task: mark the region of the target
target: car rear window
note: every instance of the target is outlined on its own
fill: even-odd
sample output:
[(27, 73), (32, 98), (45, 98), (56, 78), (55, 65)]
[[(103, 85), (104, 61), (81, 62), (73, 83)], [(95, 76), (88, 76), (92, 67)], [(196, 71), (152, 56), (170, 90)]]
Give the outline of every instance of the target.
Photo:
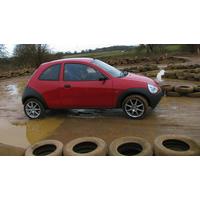
[(59, 77), (61, 65), (60, 64), (56, 64), (54, 65), (53, 65), (49, 67), (44, 71), (42, 73), (39, 78), (39, 80), (45, 80), (54, 81), (59, 80)]

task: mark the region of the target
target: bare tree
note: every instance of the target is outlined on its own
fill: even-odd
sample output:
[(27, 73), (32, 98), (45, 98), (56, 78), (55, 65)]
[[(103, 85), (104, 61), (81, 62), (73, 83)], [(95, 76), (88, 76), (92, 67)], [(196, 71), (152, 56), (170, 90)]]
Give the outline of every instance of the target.
[(5, 58), (6, 57), (8, 53), (4, 44), (0, 44), (0, 58)]
[(51, 56), (49, 46), (45, 44), (17, 44), (14, 50), (14, 56), (17, 63), (17, 64), (24, 65), (32, 66), (33, 67), (37, 67), (42, 63), (46, 61), (50, 60)]

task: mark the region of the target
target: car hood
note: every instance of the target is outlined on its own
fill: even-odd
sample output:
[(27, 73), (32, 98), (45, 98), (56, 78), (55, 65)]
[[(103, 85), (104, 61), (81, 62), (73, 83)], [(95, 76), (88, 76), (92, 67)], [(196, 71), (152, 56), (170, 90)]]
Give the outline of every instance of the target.
[(155, 85), (157, 85), (155, 81), (152, 79), (141, 75), (137, 75), (132, 73), (128, 73), (128, 75), (122, 78), (125, 80), (127, 80), (131, 81), (132, 80), (145, 83)]

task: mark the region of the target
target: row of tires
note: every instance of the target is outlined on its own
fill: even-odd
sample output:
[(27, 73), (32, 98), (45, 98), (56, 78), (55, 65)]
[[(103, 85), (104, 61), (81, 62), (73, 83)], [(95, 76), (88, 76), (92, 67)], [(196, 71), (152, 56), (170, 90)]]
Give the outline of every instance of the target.
[(187, 70), (179, 71), (166, 71), (163, 77), (165, 78), (174, 79), (184, 80), (195, 81), (200, 81), (200, 69), (196, 69), (198, 70), (194, 70), (198, 72), (188, 72)]
[(176, 86), (168, 84), (166, 85), (161, 85), (162, 90), (163, 90), (167, 97), (168, 96), (177, 97), (182, 96), (195, 97), (193, 98), (197, 97), (200, 97), (200, 85), (193, 86), (189, 85), (182, 85)]
[(134, 66), (120, 69), (124, 71), (126, 71), (132, 73), (142, 73), (143, 75), (147, 75), (147, 73), (149, 73), (153, 71), (153, 73), (156, 69), (156, 72), (159, 68), (155, 65), (147, 65), (143, 66)]
[(200, 69), (200, 65), (199, 64), (195, 64), (193, 65), (170, 65), (166, 68), (169, 70), (174, 70), (185, 69), (192, 70), (196, 69)]
[(149, 142), (143, 138), (137, 137), (126, 137), (118, 138), (112, 141), (108, 147), (107, 143), (103, 140), (96, 137), (87, 137), (77, 138), (71, 141), (64, 145), (60, 141), (56, 140), (47, 140), (41, 141), (27, 148), (26, 150), (18, 147), (15, 147), (3, 144), (0, 144), (0, 155), (12, 156), (16, 155), (21, 156), (62, 156), (60, 155), (69, 156), (104, 156), (108, 155), (113, 156), (150, 156), (154, 155), (159, 156), (200, 156), (200, 147), (198, 143), (194, 140), (186, 136), (180, 135), (163, 135), (157, 137), (154, 141), (153, 147)]

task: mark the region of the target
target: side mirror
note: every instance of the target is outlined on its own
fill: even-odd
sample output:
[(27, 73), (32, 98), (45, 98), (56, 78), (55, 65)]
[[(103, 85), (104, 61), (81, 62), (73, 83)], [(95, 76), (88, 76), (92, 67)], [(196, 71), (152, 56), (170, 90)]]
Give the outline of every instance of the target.
[(105, 77), (101, 77), (100, 76), (99, 81), (106, 81), (108, 78), (104, 76)]

